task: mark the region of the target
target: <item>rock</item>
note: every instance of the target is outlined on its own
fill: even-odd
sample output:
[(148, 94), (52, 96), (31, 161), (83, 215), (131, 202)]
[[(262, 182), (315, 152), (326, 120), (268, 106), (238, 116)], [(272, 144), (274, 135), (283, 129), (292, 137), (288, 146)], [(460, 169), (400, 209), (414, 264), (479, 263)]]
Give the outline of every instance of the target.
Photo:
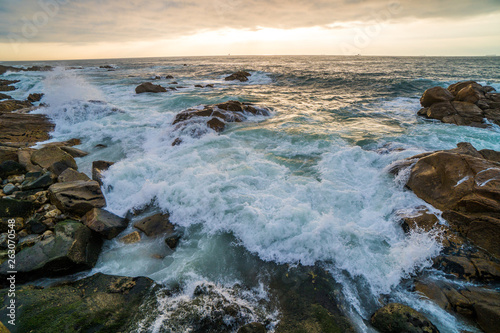
[(421, 105), (424, 107), (430, 107), (432, 104), (442, 102), (452, 101), (454, 98), (453, 94), (451, 93), (447, 90), (441, 87), (436, 87), (426, 90), (420, 100)]
[[(58, 276), (69, 274), (92, 268), (97, 261), (102, 245), (100, 238), (93, 234), (91, 230), (79, 222), (69, 220), (56, 224), (55, 236), (39, 241), (31, 247), (21, 250), (16, 256), (16, 262), (17, 278), (21, 281), (27, 281), (34, 280), (41, 277)], [(6, 263), (0, 265), (0, 274), (5, 276), (9, 270)]]
[(30, 103), (39, 102), (44, 95), (43, 93), (33, 93), (35, 94), (30, 94), (27, 99)]
[(478, 107), (474, 104), (466, 102), (454, 101), (453, 100), (452, 104), (458, 115), (459, 115), (465, 120), (465, 124), (468, 125), (475, 122), (477, 123), (481, 123), (483, 118), (484, 118), (483, 111)]
[(0, 94), (0, 100), (11, 99), (12, 99), (12, 97), (8, 95), (1, 93)]
[(18, 149), (16, 148), (10, 147), (0, 146), (0, 163), (2, 163), (9, 160), (16, 162), (19, 162), (18, 155)]
[(171, 236), (170, 236), (165, 239), (165, 242), (168, 247), (173, 250), (177, 247), (181, 238), (181, 235), (179, 234), (175, 234)]
[(104, 69), (113, 69), (115, 68), (109, 65), (101, 65), (103, 66), (99, 66), (99, 68)]
[(225, 128), (225, 123), (217, 118), (213, 118), (207, 122), (207, 126), (212, 129), (219, 133), (223, 131)]
[(165, 79), (173, 79), (175, 78), (171, 75), (167, 75), (166, 74)]
[(163, 87), (159, 85), (155, 85), (149, 82), (145, 82), (147, 83), (143, 83), (137, 87), (136, 88), (135, 90), (137, 94), (144, 93), (156, 93), (165, 92), (168, 90)]
[[(14, 229), (17, 233), (25, 227), (24, 220), (24, 219), (19, 217), (15, 217), (0, 215), (0, 226), (0, 231), (1, 233), (6, 232), (10, 229), (9, 224), (9, 219), (10, 221), (13, 217), (14, 219)], [(2, 201), (3, 200), (0, 200), (0, 206)]]
[(28, 68), (22, 70), (27, 71), (52, 71), (54, 67), (47, 65), (43, 66), (32, 66)]
[(75, 214), (79, 216), (82, 216), (90, 210), (94, 208), (103, 208), (106, 204), (105, 199), (102, 193), (98, 182), (94, 181), (71, 181), (73, 182), (61, 183), (57, 183), (49, 187), (49, 195), (51, 202), (59, 208), (62, 212), (67, 213)]
[(248, 81), (248, 77), (252, 75), (251, 74), (247, 72), (243, 71), (238, 71), (225, 78), (225, 81), (229, 81), (238, 80), (242, 82), (244, 82)]
[[(136, 325), (143, 320), (145, 315), (141, 310), (141, 306), (145, 303), (156, 302), (148, 297), (155, 295), (154, 283), (151, 279), (143, 277), (136, 278), (104, 275), (100, 272), (92, 276), (77, 281), (61, 283), (51, 287), (19, 286), (16, 291), (16, 326), (17, 332), (119, 332), (130, 332), (135, 331)], [(0, 304), (0, 314), (3, 318), (7, 318), (9, 297), (7, 297), (8, 289), (0, 290), (0, 296), (3, 300)]]
[(92, 179), (96, 181), (102, 186), (103, 184), (102, 180), (103, 178), (103, 172), (107, 171), (111, 165), (112, 166), (115, 162), (104, 161), (100, 160), (98, 161), (94, 161), (92, 164)]
[(62, 183), (76, 181), (80, 180), (84, 181), (88, 181), (91, 180), (86, 174), (82, 173), (70, 168), (68, 168), (58, 176), (58, 182)]
[(68, 168), (71, 168), (77, 170), (78, 168), (76, 163), (72, 156), (64, 151), (58, 147), (53, 146), (42, 148), (34, 152), (31, 156), (31, 161), (32, 163), (50, 171), (56, 176), (58, 176), (64, 171)]
[(27, 171), (26, 170), (22, 165), (17, 162), (9, 160), (4, 162), (0, 163), (0, 178), (7, 178), (8, 176), (15, 175), (23, 174)]
[(446, 101), (447, 102), (441, 102), (432, 104), (429, 108), (427, 108), (426, 116), (429, 118), (434, 119), (443, 120), (443, 118), (455, 115), (457, 112), (450, 102)]
[(89, 155), (89, 153), (79, 149), (71, 147), (63, 146), (59, 147), (64, 151), (72, 156), (72, 157), (77, 158), (84, 157), (88, 155)]
[(391, 303), (376, 311), (371, 318), (371, 324), (382, 333), (427, 333), (439, 333), (438, 329), (423, 315), (410, 307), (396, 303)]
[(27, 101), (11, 100), (0, 101), (0, 112), (10, 112), (15, 111), (20, 109), (32, 107), (31, 103)]
[(8, 71), (17, 72), (21, 71), (22, 69), (16, 67), (10, 66), (0, 65), (0, 75), (1, 75)]
[(267, 331), (264, 325), (260, 323), (252, 323), (245, 325), (238, 330), (237, 333), (266, 333)]
[[(457, 101), (461, 101), (471, 103), (476, 103), (480, 100), (485, 98), (485, 97), (484, 93), (479, 89), (483, 88), (481, 86), (476, 84), (476, 85), (471, 84), (461, 89), (457, 94), (455, 100)], [(479, 88), (476, 87), (479, 86)]]
[(446, 89), (450, 92), (455, 96), (457, 95), (460, 90), (470, 85), (476, 85), (478, 84), (474, 81), (466, 81), (462, 82), (459, 82), (451, 85)]
[(35, 149), (29, 148), (25, 148), (23, 149), (19, 149), (17, 153), (17, 159), (20, 164), (25, 167), (25, 169), (29, 172), (37, 172), (42, 171), (42, 169), (39, 165), (34, 165), (31, 161), (31, 156)]
[(484, 149), (478, 152), (486, 159), (493, 162), (500, 163), (500, 152), (499, 152), (492, 150), (486, 149)]
[(105, 238), (109, 240), (114, 238), (124, 230), (125, 230), (128, 224), (127, 220), (120, 217), (105, 210), (99, 208), (95, 208), (91, 210), (83, 217), (82, 222), (88, 227), (92, 230), (100, 234)]
[(45, 115), (31, 114), (26, 114), (4, 113), (0, 112), (0, 142), (5, 143), (25, 144), (25, 146), (29, 146), (41, 141), (45, 141), (49, 139), (49, 133), (53, 130), (54, 126)]
[(147, 217), (135, 223), (134, 222), (134, 227), (145, 233), (149, 237), (154, 237), (162, 235), (170, 236), (175, 233), (175, 229), (174, 225), (170, 223), (168, 214), (155, 214), (155, 215)]
[(70, 147), (81, 144), (81, 140), (76, 138), (72, 138), (72, 139), (66, 141), (58, 142), (53, 142), (43, 145), (43, 147)]
[[(23, 191), (30, 190), (44, 190), (50, 187), (54, 182), (53, 177), (51, 172), (39, 173), (41, 172), (37, 172), (35, 173), (29, 173), (27, 174), (28, 178), (21, 184), (21, 188)], [(34, 179), (33, 178), (35, 177), (29, 177), (31, 175), (38, 175), (40, 176)]]
[(133, 244), (139, 242), (141, 239), (139, 232), (135, 231), (133, 232), (120, 238), (120, 241), (126, 244)]
[(10, 183), (6, 185), (5, 185), (3, 189), (3, 193), (7, 195), (9, 195), (20, 189), (14, 185)]

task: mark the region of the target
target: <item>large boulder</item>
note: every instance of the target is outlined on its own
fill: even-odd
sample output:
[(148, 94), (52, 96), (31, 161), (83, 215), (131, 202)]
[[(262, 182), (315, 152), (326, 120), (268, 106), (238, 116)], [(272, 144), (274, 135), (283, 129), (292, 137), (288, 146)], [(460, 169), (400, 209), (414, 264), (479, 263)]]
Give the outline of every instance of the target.
[(5, 143), (11, 143), (28, 146), (34, 145), (35, 143), (48, 140), (50, 137), (49, 133), (53, 130), (54, 126), (45, 115), (33, 114), (26, 114), (8, 113), (0, 112), (0, 142)]
[(390, 303), (375, 312), (371, 318), (371, 324), (382, 333), (438, 333), (439, 331), (424, 315), (409, 307), (398, 303)]
[(242, 82), (244, 82), (248, 81), (248, 77), (252, 75), (251, 74), (245, 71), (238, 71), (225, 78), (225, 81), (231, 81), (238, 80)]
[(32, 163), (50, 171), (55, 175), (58, 176), (64, 171), (68, 168), (71, 168), (77, 170), (78, 168), (76, 163), (73, 157), (69, 154), (58, 147), (53, 146), (41, 148), (32, 153), (31, 158)]
[(28, 190), (44, 190), (50, 187), (54, 182), (53, 176), (51, 172), (31, 172), (27, 173), (25, 179), (21, 185), (21, 190), (25, 191)]
[(154, 93), (167, 92), (167, 89), (163, 87), (160, 85), (156, 85), (149, 82), (145, 82), (147, 83), (143, 83), (136, 87), (135, 91), (137, 94), (146, 93)]
[(73, 182), (61, 183), (57, 183), (49, 187), (49, 196), (52, 203), (63, 212), (74, 214), (78, 216), (82, 216), (90, 210), (94, 208), (103, 208), (106, 204), (105, 199), (102, 193), (98, 182), (94, 181), (71, 181)]
[(87, 181), (91, 180), (86, 174), (82, 173), (70, 168), (68, 168), (58, 176), (58, 182), (62, 183), (76, 181), (82, 180), (83, 181)]
[(113, 239), (120, 233), (127, 228), (127, 220), (105, 210), (99, 208), (95, 208), (91, 210), (83, 217), (82, 222), (88, 227), (92, 230), (100, 234), (107, 239)]
[(22, 174), (26, 172), (26, 169), (19, 163), (11, 160), (7, 160), (7, 161), (0, 163), (0, 178), (4, 179), (12, 175), (17, 175)]
[(500, 258), (500, 245), (498, 241), (500, 234), (500, 163), (494, 161), (496, 154), (486, 151), (485, 153), (490, 159), (486, 158), (471, 145), (467, 143), (460, 143), (456, 149), (445, 151), (440, 151), (417, 158), (409, 158), (410, 161), (417, 160), (411, 169), (410, 176), (406, 185), (419, 197), (444, 212), (443, 217), (448, 220), (452, 227), (478, 246), (482, 247), (493, 255)]
[[(26, 248), (16, 254), (16, 269), (17, 273), (16, 278), (20, 281), (25, 281), (34, 280), (41, 277), (58, 276), (74, 273), (92, 268), (96, 264), (102, 245), (102, 240), (88, 228), (79, 222), (69, 220), (58, 223), (55, 227), (55, 235), (38, 242), (31, 247)], [(0, 266), (0, 275), (5, 276), (10, 269), (7, 262)]]
[(433, 104), (436, 103), (451, 101), (454, 99), (454, 95), (447, 90), (441, 87), (435, 87), (427, 90), (424, 93), (420, 100), (421, 105), (424, 107), (429, 107)]
[(10, 160), (17, 162), (19, 162), (18, 155), (18, 150), (17, 148), (2, 146), (0, 146), (0, 163)]
[[(19, 286), (16, 292), (16, 326), (10, 326), (13, 332), (33, 332), (44, 333), (65, 332), (69, 333), (84, 332), (134, 332), (138, 322), (144, 319), (145, 314), (141, 309), (141, 305), (149, 302), (155, 291), (155, 284), (151, 279), (143, 277), (131, 277), (111, 276), (98, 273), (90, 277), (77, 281), (64, 283), (49, 287)], [(0, 290), (0, 297), (4, 300), (0, 304), (0, 314), (2, 318), (7, 318), (9, 300), (8, 289)]]
[(175, 227), (169, 220), (169, 214), (155, 214), (155, 215), (147, 217), (141, 220), (134, 223), (134, 227), (145, 233), (149, 237), (164, 236), (170, 236), (175, 234)]

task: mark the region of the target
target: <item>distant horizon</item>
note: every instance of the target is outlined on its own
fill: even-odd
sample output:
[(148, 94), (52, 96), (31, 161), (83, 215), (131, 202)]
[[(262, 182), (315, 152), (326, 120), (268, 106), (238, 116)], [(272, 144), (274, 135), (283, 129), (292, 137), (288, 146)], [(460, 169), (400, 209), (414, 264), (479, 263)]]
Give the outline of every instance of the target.
[(495, 54), (483, 55), (381, 55), (361, 54), (353, 55), (331, 54), (231, 54), (227, 55), (199, 55), (175, 56), (176, 55), (169, 56), (154, 56), (132, 57), (94, 58), (85, 58), (65, 59), (33, 60), (29, 59), (23, 60), (4, 60), (0, 59), (0, 63), (12, 63), (35, 62), (47, 62), (70, 61), (90, 61), (113, 60), (144, 59), (173, 58), (200, 58), (223, 57), (347, 57), (369, 57), (392, 58), (479, 58), (500, 57), (500, 55)]

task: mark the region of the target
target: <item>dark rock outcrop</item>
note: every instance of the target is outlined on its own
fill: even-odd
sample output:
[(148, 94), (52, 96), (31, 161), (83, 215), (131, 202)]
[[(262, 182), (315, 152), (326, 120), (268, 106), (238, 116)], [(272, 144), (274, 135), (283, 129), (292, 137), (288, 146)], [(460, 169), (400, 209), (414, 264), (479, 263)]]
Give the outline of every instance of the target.
[[(17, 314), (16, 327), (17, 332), (37, 332), (41, 333), (64, 332), (132, 332), (144, 314), (140, 309), (141, 304), (148, 302), (149, 297), (154, 293), (155, 284), (151, 279), (143, 277), (133, 278), (129, 277), (111, 276), (99, 273), (76, 282), (68, 282), (45, 288), (30, 286), (24, 286), (19, 288), (16, 293)], [(9, 297), (7, 297), (8, 289), (0, 290), (0, 295), (3, 300), (0, 304), (0, 314), (3, 318), (7, 318)]]
[(436, 119), (446, 123), (479, 127), (486, 127), (490, 126), (483, 120), (486, 119), (491, 123), (500, 124), (500, 94), (493, 93), (494, 89), (488, 86), (484, 87), (473, 81), (467, 81), (454, 84), (445, 89), (441, 87), (436, 87), (426, 90), (420, 100), (421, 104), (424, 108), (419, 111), (418, 115), (431, 119)]
[(167, 89), (163, 87), (160, 85), (156, 85), (149, 82), (145, 82), (147, 83), (142, 83), (142, 84), (136, 87), (135, 91), (137, 94), (144, 93), (154, 93), (167, 92)]
[(11, 99), (12, 99), (12, 97), (8, 95), (1, 93), (0, 94), (0, 100)]
[(43, 93), (33, 93), (28, 96), (27, 100), (32, 103), (37, 102), (39, 102), (44, 95)]
[(165, 236), (170, 236), (175, 234), (175, 227), (169, 220), (169, 214), (155, 214), (155, 215), (147, 217), (141, 220), (134, 223), (134, 227), (145, 233), (148, 237)]
[(231, 81), (238, 80), (242, 82), (244, 82), (248, 81), (248, 77), (252, 75), (251, 74), (247, 72), (243, 71), (238, 71), (225, 78), (225, 81)]
[(5, 100), (0, 102), (0, 112), (12, 112), (21, 109), (28, 108), (33, 106), (29, 101), (9, 100)]
[[(101, 249), (102, 243), (101, 239), (97, 236), (88, 228), (79, 222), (69, 220), (56, 224), (54, 235), (36, 243), (32, 246), (24, 249), (16, 254), (16, 267), (17, 273), (16, 278), (22, 281), (34, 280), (41, 277), (56, 276), (65, 275), (92, 268), (97, 261)], [(5, 276), (9, 270), (7, 262), (0, 266), (0, 274)]]
[(397, 303), (390, 303), (375, 312), (371, 318), (371, 324), (382, 333), (439, 333), (438, 329), (423, 315), (417, 311), (407, 306)]

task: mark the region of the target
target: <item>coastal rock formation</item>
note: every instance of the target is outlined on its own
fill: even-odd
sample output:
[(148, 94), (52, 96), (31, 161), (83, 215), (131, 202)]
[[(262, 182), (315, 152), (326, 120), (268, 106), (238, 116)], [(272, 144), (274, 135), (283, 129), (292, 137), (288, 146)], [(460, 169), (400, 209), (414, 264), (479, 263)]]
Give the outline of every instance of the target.
[(121, 232), (126, 229), (127, 225), (127, 220), (120, 217), (105, 210), (98, 208), (94, 208), (85, 215), (82, 220), (83, 224), (92, 230), (100, 234), (105, 238), (109, 240), (114, 238)]
[(92, 164), (92, 178), (93, 180), (98, 182), (101, 187), (103, 184), (102, 180), (103, 178), (103, 172), (104, 172), (109, 169), (109, 167), (113, 165), (114, 163), (115, 162), (111, 162), (99, 160), (100, 161), (94, 161)]
[(371, 318), (371, 322), (373, 326), (383, 333), (399, 333), (403, 332), (412, 333), (438, 333), (439, 331), (425, 316), (413, 309), (404, 305), (396, 303), (391, 303), (376, 311), (375, 313)]
[(0, 112), (0, 142), (6, 145), (13, 145), (19, 147), (31, 146), (38, 142), (49, 140), (50, 136), (49, 134), (54, 128), (54, 126), (45, 115), (33, 114), (20, 114)]
[[(237, 101), (228, 101), (226, 102), (214, 105), (203, 106), (203, 108), (193, 108), (185, 110), (177, 114), (172, 124), (174, 125), (178, 124), (176, 129), (181, 129), (186, 127), (191, 124), (203, 124), (217, 132), (221, 132), (225, 129), (226, 123), (235, 122), (241, 122), (247, 120), (250, 115), (270, 116), (270, 111), (269, 109), (257, 106), (251, 103), (244, 103)], [(194, 137), (198, 137), (206, 133), (202, 130), (198, 128), (192, 131), (191, 134)]]
[(102, 193), (98, 182), (94, 181), (71, 181), (73, 182), (61, 183), (56, 183), (49, 188), (49, 194), (51, 202), (63, 212), (65, 212), (82, 216), (90, 210), (94, 208), (103, 208), (106, 204), (105, 199)]
[[(148, 297), (154, 294), (155, 283), (150, 279), (143, 277), (130, 278), (132, 277), (110, 276), (99, 273), (76, 282), (68, 282), (45, 288), (41, 287), (27, 286), (20, 287), (16, 292), (17, 318), (16, 325), (18, 332), (127, 332), (134, 331), (135, 324), (141, 320), (143, 313), (139, 308), (143, 303), (147, 303)], [(0, 297), (4, 300), (0, 304), (0, 314), (3, 318), (7, 318), (9, 297), (7, 297), (8, 289), (0, 290)]]
[(175, 226), (169, 222), (169, 214), (155, 214), (155, 215), (147, 217), (135, 223), (134, 222), (134, 227), (145, 233), (149, 237), (154, 237), (163, 235), (170, 236), (175, 233)]
[[(55, 234), (44, 239), (31, 246), (20, 251), (16, 256), (16, 261), (17, 279), (24, 281), (33, 280), (42, 277), (65, 275), (88, 269), (93, 267), (97, 261), (100, 251), (102, 243), (101, 239), (93, 234), (91, 230), (79, 222), (69, 220), (57, 224), (55, 227)], [(0, 266), (0, 275), (6, 276), (9, 270), (7, 261)]]
[(11, 99), (12, 99), (12, 97), (8, 95), (1, 93), (0, 94), (0, 100)]
[(252, 75), (251, 74), (245, 71), (238, 71), (225, 78), (225, 81), (231, 81), (238, 80), (241, 82), (245, 82), (249, 80), (248, 77)]
[(20, 109), (32, 107), (32, 104), (28, 101), (10, 100), (0, 101), (0, 112), (12, 112)]
[(77, 166), (76, 162), (72, 156), (60, 148), (55, 146), (50, 146), (39, 149), (33, 152), (31, 156), (31, 162), (35, 165), (37, 165), (51, 172), (56, 176), (58, 176), (64, 171), (68, 168), (71, 168), (77, 170)]
[(27, 99), (30, 103), (39, 102), (44, 95), (43, 93), (33, 93), (35, 94), (30, 94)]
[(494, 93), (495, 89), (488, 86), (483, 86), (473, 81), (467, 81), (454, 84), (445, 89), (441, 87), (436, 87), (426, 90), (420, 100), (421, 104), (424, 108), (417, 112), (419, 115), (431, 119), (436, 119), (446, 123), (479, 127), (487, 127), (488, 123), (484, 123), (484, 119), (491, 123), (500, 124), (500, 93)]
[(147, 83), (143, 83), (138, 86), (137, 86), (135, 90), (136, 94), (147, 93), (154, 93), (167, 92), (167, 89), (163, 87), (160, 85), (156, 85), (149, 82), (145, 82)]

